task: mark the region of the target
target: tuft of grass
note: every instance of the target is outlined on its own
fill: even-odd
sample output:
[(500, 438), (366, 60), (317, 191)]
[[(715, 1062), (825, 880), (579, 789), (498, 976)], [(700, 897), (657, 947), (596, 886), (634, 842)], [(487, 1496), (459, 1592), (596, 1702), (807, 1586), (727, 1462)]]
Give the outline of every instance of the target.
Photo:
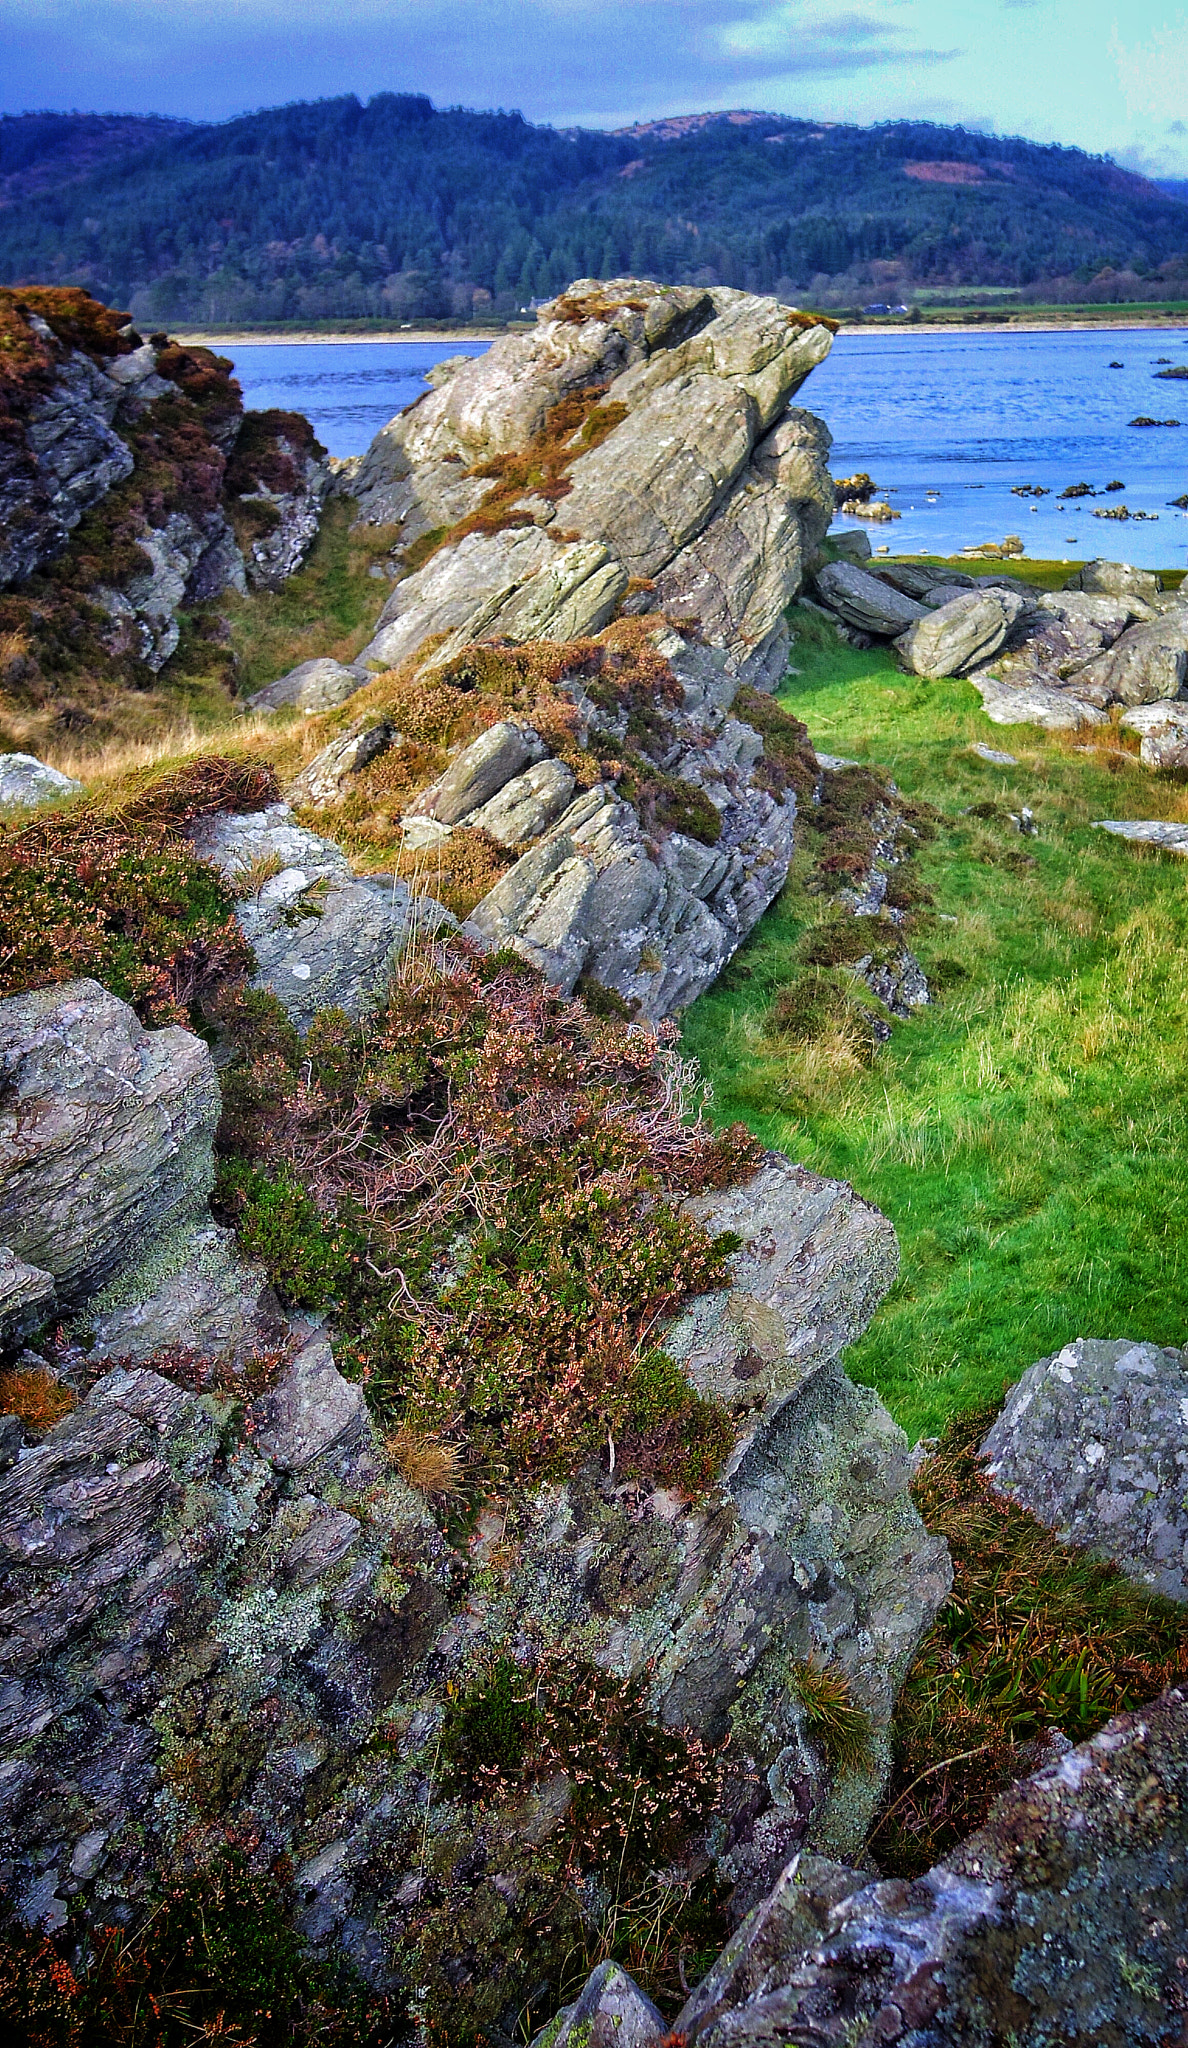
[(463, 1467), (462, 1453), (457, 1445), (401, 1427), (386, 1438), (386, 1448), (409, 1486), (435, 1500), (449, 1500), (461, 1491)]
[(895, 1764), (889, 1793), (869, 1844), (878, 1867), (889, 1874), (916, 1876), (983, 1823), (998, 1792), (1037, 1766), (1036, 1740), (1055, 1730), (1073, 1743), (1084, 1741), (1112, 1716), (1139, 1706), (1188, 1673), (1188, 1610), (1131, 1582), (1115, 1567), (1063, 1542), (1020, 1506), (993, 1491), (977, 1453), (995, 1411), (987, 1406), (954, 1419), (916, 1476), (913, 1495), (927, 1526), (947, 1539), (955, 1568), (953, 1592), (918, 1653), (897, 1704), (893, 1727)]
[(866, 1771), (872, 1767), (872, 1725), (869, 1715), (855, 1704), (849, 1679), (839, 1667), (810, 1660), (794, 1662), (789, 1674), (792, 1688), (803, 1710), (809, 1734), (818, 1742), (833, 1766), (840, 1771)]
[(0, 1414), (16, 1415), (30, 1432), (42, 1436), (76, 1406), (76, 1396), (44, 1366), (25, 1369), (16, 1369), (0, 1373)]
[[(931, 806), (935, 816), (907, 871), (926, 893), (909, 911), (910, 943), (928, 975), (935, 1001), (895, 1027), (873, 1058), (823, 1009), (808, 1043), (773, 1015), (781, 993), (795, 982), (821, 916), (815, 865), (820, 813), (801, 803), (801, 843), (785, 890), (715, 987), (687, 1013), (683, 1040), (713, 1086), (716, 1116), (746, 1121), (757, 1136), (822, 1173), (847, 1180), (892, 1218), (902, 1246), (901, 1278), (846, 1363), (855, 1378), (875, 1386), (910, 1436), (936, 1433), (961, 1409), (993, 1399), (1033, 1361), (1083, 1333), (1181, 1344), (1188, 1325), (1188, 869), (1182, 860), (1148, 857), (1091, 827), (1099, 817), (1188, 817), (1188, 788), (1177, 778), (1150, 774), (1124, 748), (989, 724), (972, 684), (904, 676), (886, 652), (845, 647), (815, 613), (794, 610), (796, 676), (778, 697), (824, 750), (879, 765), (911, 803)], [(993, 766), (971, 753), (976, 740), (1016, 754), (1017, 767)], [(866, 819), (839, 815), (828, 844), (852, 830), (859, 854)], [(1008, 818), (1029, 805), (1040, 831), (1022, 841)], [(826, 804), (837, 809), (839, 785), (861, 786), (853, 771), (826, 779)]]

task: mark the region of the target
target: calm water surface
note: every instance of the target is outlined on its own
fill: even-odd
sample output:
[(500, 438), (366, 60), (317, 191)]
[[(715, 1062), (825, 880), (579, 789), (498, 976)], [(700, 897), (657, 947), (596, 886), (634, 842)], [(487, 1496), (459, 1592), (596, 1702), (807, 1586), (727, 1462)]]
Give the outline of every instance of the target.
[[(1104, 333), (842, 334), (801, 393), (801, 402), (824, 418), (834, 435), (833, 474), (867, 470), (903, 518), (887, 528), (866, 527), (875, 546), (888, 542), (895, 552), (947, 552), (1017, 532), (1030, 555), (1082, 559), (1099, 553), (1145, 566), (1185, 566), (1188, 559), (1188, 515), (1167, 503), (1188, 491), (1188, 381), (1156, 381), (1157, 357), (1188, 364), (1188, 333), (1134, 329)], [(248, 405), (284, 407), (304, 413), (333, 454), (361, 453), (379, 427), (426, 388), (425, 371), (450, 354), (483, 354), (484, 342), (243, 344), (232, 352)], [(1123, 492), (1057, 504), (1057, 492), (1086, 481), (1098, 491), (1115, 478), (1126, 485)], [(1092, 511), (1119, 504), (1158, 515), (1158, 522), (1097, 520)], [(1133, 429), (1126, 422), (1137, 414), (1184, 420), (1179, 428)], [(1043, 485), (1051, 495), (1032, 501), (1011, 494), (1015, 485)]]

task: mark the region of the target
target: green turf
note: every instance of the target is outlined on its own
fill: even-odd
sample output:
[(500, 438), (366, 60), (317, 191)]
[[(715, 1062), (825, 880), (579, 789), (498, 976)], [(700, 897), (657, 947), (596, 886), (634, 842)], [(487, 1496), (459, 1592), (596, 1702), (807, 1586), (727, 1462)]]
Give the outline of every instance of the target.
[[(912, 1437), (937, 1431), (951, 1413), (1000, 1394), (1031, 1362), (1080, 1334), (1184, 1344), (1188, 1323), (1188, 861), (1151, 854), (1091, 829), (1097, 817), (1188, 817), (1185, 780), (1152, 775), (1114, 743), (1090, 752), (1031, 727), (992, 727), (967, 682), (926, 683), (899, 673), (888, 654), (841, 648), (828, 627), (799, 612), (793, 676), (780, 697), (824, 751), (885, 765), (905, 794), (933, 802), (945, 821), (917, 864), (936, 901), (910, 940), (925, 966), (949, 980), (939, 1001), (904, 1025), (866, 1070), (781, 1041), (767, 1019), (772, 998), (795, 972), (794, 942), (823, 906), (803, 890), (804, 861), (721, 982), (688, 1012), (684, 1038), (714, 1086), (718, 1117), (744, 1119), (764, 1139), (820, 1172), (849, 1180), (893, 1220), (902, 1246), (901, 1279), (846, 1362), (853, 1376), (875, 1386)], [(964, 818), (962, 807), (988, 800), (1036, 812), (1038, 837), (1022, 839), (1008, 821)], [(975, 739), (1017, 755), (1016, 768), (988, 766), (968, 750)]]

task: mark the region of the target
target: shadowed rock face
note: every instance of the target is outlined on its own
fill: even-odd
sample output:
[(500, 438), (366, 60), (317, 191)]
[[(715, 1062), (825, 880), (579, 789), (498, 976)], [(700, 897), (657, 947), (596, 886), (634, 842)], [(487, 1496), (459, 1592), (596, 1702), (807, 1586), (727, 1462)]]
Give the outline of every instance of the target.
[[(891, 2041), (905, 2048), (1096, 2048), (1099, 2043), (1170, 2048), (1184, 2040), (1186, 1998), (1183, 1952), (1188, 1905), (1188, 1698), (1175, 1689), (1144, 1711), (1112, 1721), (1097, 1737), (1001, 1797), (987, 1826), (920, 1880), (876, 1882), (814, 1857), (798, 1857), (742, 1927), (678, 2016), (672, 2033), (694, 2048), (772, 2048), (791, 2041), (805, 2048), (870, 2048)], [(664, 2023), (648, 2028), (646, 2004), (621, 1972), (614, 1985), (595, 1972), (579, 2003), (593, 2038), (611, 2040), (612, 2008), (632, 2016), (634, 2048), (659, 2048)], [(564, 2039), (573, 2007), (533, 2045)]]
[(820, 541), (832, 515), (827, 432), (807, 414), (787, 413), (789, 400), (830, 347), (831, 333), (772, 300), (727, 290), (694, 292), (622, 279), (578, 281), (561, 300), (542, 309), (533, 334), (506, 338), (479, 359), (463, 359), (432, 393), (381, 431), (348, 485), (369, 522), (401, 524), (406, 542), (449, 527), (478, 509), (491, 483), (466, 472), (525, 449), (560, 400), (598, 388), (600, 406), (627, 412), (599, 444), (584, 451), (579, 429), (566, 456), (567, 489), (557, 502), (526, 489), (518, 510), (535, 524), (472, 534), (446, 547), (392, 592), (365, 658), (397, 665), (431, 634), (447, 634), (441, 657), (480, 637), (569, 639), (600, 630), (623, 600), (629, 576), (657, 580), (658, 604), (675, 617), (696, 617), (706, 639), (726, 652), (732, 672), (768, 688), (782, 671), (788, 641), (781, 614), (801, 582), (804, 558)]

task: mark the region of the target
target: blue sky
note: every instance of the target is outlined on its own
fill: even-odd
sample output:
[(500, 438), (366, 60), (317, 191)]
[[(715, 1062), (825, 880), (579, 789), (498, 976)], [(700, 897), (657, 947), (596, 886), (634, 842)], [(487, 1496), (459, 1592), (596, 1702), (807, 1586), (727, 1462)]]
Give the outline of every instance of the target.
[(823, 119), (868, 121), (912, 115), (1079, 145), (1158, 174), (1188, 176), (1188, 32), (1180, 0), (936, 0), (0, 0), (0, 112), (42, 107), (161, 112), (215, 120), (261, 105), (350, 91), (420, 90), (440, 104), (518, 107), (531, 119), (609, 127), (669, 112), (744, 105)]

